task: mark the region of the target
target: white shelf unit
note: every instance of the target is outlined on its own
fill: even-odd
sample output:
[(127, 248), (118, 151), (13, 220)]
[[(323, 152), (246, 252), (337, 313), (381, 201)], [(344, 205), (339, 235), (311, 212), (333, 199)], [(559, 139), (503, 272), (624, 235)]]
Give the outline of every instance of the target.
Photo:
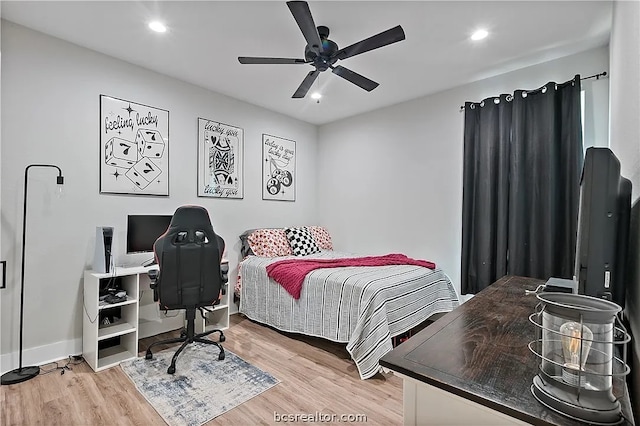
[(196, 312), (195, 331), (196, 334), (213, 329), (225, 330), (229, 328), (229, 292), (227, 289), (227, 294), (223, 295), (221, 302), (213, 307), (214, 308), (209, 307), (206, 309), (213, 311), (211, 312), (204, 311), (205, 320), (202, 317), (199, 311)]
[[(113, 273), (96, 273), (92, 271), (84, 271), (84, 299), (85, 311), (83, 317), (83, 356), (92, 369), (97, 372), (138, 356), (138, 339), (147, 335), (140, 336), (140, 323), (147, 320), (140, 318), (140, 293), (141, 287), (146, 290), (149, 282), (147, 275), (148, 270), (157, 268), (157, 264), (150, 267), (115, 267)], [(220, 303), (212, 308), (212, 312), (205, 312), (206, 320), (196, 313), (195, 332), (199, 333), (213, 329), (227, 330), (229, 326), (229, 303), (231, 295), (230, 285), (227, 285), (227, 290)], [(99, 302), (99, 295), (100, 289), (114, 283), (116, 277), (127, 294), (127, 301), (101, 306)], [(158, 314), (158, 327), (154, 327), (154, 334), (174, 330), (175, 321), (164, 320), (168, 324), (162, 324), (163, 320), (157, 302), (153, 302)], [(100, 324), (100, 313), (116, 312), (120, 310), (120, 320), (106, 325)], [(119, 343), (100, 349), (101, 342), (105, 342), (115, 338), (119, 339)]]
[[(114, 273), (95, 273), (91, 271), (85, 271), (84, 278), (84, 301), (85, 311), (83, 317), (83, 356), (92, 369), (96, 372), (116, 365), (123, 361), (137, 357), (138, 349), (138, 322), (139, 308), (138, 304), (139, 286), (139, 274), (146, 273), (146, 268), (115, 268)], [(100, 288), (105, 289), (117, 282), (127, 294), (127, 300), (119, 303), (100, 305), (99, 300)], [(101, 324), (101, 315), (108, 315), (120, 319), (108, 324)]]
[[(205, 320), (200, 314), (200, 310), (196, 312), (195, 331), (196, 334), (214, 329), (225, 330), (229, 328), (229, 310), (232, 287), (228, 282), (227, 284), (226, 294), (222, 295), (222, 298), (219, 304), (206, 308), (212, 312), (204, 311)], [(228, 273), (228, 259), (222, 258), (221, 265), (227, 266), (227, 275)]]

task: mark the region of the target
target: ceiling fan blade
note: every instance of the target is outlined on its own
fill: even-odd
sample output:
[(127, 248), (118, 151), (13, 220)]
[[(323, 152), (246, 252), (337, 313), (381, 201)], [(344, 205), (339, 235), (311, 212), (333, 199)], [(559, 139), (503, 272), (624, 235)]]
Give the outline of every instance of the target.
[(283, 58), (256, 57), (238, 57), (239, 62), (242, 64), (304, 64), (309, 63), (303, 59)]
[(296, 91), (291, 98), (304, 98), (321, 71), (315, 70), (310, 72), (309, 72)]
[(341, 66), (337, 66), (332, 69), (333, 73), (353, 83), (367, 91), (371, 91), (376, 88), (379, 84), (347, 68)]
[(322, 43), (312, 16), (307, 2), (303, 1), (288, 1), (287, 4), (303, 35), (310, 49), (317, 53), (322, 53), (323, 51)]
[(331, 58), (345, 59), (362, 53), (388, 45), (405, 39), (405, 35), (402, 27), (399, 25), (395, 27), (339, 50)]

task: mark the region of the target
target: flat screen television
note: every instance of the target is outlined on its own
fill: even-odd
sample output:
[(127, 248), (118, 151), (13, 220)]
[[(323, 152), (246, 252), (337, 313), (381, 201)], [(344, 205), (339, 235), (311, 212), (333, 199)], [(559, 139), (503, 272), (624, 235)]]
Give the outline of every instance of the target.
[(137, 253), (153, 252), (153, 245), (159, 236), (163, 234), (168, 228), (173, 215), (128, 215), (127, 220), (126, 249), (128, 254)]
[(613, 301), (624, 308), (625, 300), (625, 269), (627, 256), (631, 201), (631, 182), (620, 175), (620, 162), (610, 149), (591, 147), (586, 151), (580, 186), (580, 197), (575, 266), (575, 278), (578, 283), (578, 293)]

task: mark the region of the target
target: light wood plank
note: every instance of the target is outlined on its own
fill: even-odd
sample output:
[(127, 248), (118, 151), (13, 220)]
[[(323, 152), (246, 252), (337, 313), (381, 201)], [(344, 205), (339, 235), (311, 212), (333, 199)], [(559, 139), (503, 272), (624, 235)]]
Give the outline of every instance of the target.
[[(277, 377), (281, 383), (238, 407), (210, 421), (207, 425), (275, 425), (274, 412), (288, 414), (321, 412), (325, 414), (365, 414), (369, 425), (396, 425), (402, 423), (402, 381), (396, 376), (379, 374), (363, 382), (344, 345), (326, 341), (322, 339), (279, 332), (273, 329), (253, 322), (240, 315), (233, 315), (223, 346), (249, 362)], [(57, 372), (39, 376), (26, 383), (0, 387), (1, 425), (162, 425), (166, 424), (118, 366), (95, 373), (85, 362), (74, 366), (63, 375)], [(153, 342), (178, 335), (179, 330), (140, 340), (140, 355)], [(167, 346), (155, 348), (154, 352), (162, 350)], [(217, 333), (211, 337), (217, 339)]]

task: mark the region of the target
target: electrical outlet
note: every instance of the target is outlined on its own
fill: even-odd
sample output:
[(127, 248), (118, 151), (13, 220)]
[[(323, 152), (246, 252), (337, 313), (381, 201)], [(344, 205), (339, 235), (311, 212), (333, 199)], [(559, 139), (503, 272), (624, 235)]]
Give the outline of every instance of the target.
[(0, 267), (1, 271), (0, 272), (1, 278), (0, 289), (2, 289), (6, 288), (6, 261), (0, 261)]

